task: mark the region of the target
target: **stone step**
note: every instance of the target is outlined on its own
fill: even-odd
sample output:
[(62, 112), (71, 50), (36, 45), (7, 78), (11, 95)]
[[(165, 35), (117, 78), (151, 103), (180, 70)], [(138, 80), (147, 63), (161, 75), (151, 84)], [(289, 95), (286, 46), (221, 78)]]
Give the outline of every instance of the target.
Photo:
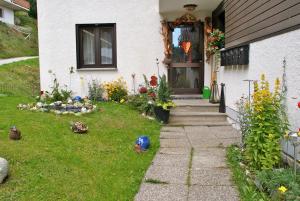
[(174, 127), (189, 126), (200, 126), (217, 127), (230, 126), (231, 128), (231, 124), (227, 122), (183, 122), (185, 123), (179, 122), (175, 122), (171, 123), (172, 122), (168, 123), (168, 126)]
[(176, 113), (177, 112), (219, 112), (219, 108), (218, 105), (208, 104), (204, 104), (199, 106), (197, 105), (182, 105), (176, 106), (176, 107), (171, 109), (171, 111)]
[(183, 124), (191, 122), (226, 122), (227, 120), (227, 115), (223, 113), (209, 112), (175, 112), (171, 111), (170, 114), (170, 118), (169, 122), (172, 123), (183, 123)]
[(186, 94), (182, 95), (171, 95), (171, 98), (174, 100), (178, 100), (193, 99), (201, 99), (203, 98), (202, 95), (198, 94)]

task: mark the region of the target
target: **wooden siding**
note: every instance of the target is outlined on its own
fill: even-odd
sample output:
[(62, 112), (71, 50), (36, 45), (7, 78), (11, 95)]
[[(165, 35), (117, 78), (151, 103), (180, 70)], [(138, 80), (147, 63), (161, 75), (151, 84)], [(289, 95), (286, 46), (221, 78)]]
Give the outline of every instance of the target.
[(225, 47), (228, 48), (244, 44), (277, 34), (300, 27), (300, 0), (224, 0), (225, 18), (225, 33), (226, 37), (225, 42)]

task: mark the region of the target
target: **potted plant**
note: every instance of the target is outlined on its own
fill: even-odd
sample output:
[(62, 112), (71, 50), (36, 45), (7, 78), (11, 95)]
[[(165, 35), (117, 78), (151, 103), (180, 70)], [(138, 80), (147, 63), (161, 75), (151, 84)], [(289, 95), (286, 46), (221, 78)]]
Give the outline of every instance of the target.
[(159, 121), (161, 121), (166, 124), (167, 123), (168, 123), (170, 113), (170, 109), (175, 106), (174, 102), (171, 99), (171, 94), (170, 89), (167, 83), (165, 74), (160, 78), (160, 80), (158, 85), (157, 96), (155, 102), (154, 108), (154, 112), (156, 117)]

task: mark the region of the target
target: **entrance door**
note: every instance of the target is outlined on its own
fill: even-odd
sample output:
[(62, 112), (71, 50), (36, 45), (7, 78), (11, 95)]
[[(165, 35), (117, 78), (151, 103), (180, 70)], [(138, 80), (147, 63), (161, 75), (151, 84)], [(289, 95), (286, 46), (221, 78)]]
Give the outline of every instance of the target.
[(203, 63), (204, 54), (203, 56), (204, 50), (203, 23), (193, 23), (191, 24), (182, 24), (175, 27), (174, 28), (171, 35), (172, 39), (172, 62), (168, 71), (170, 85), (174, 94), (201, 94), (204, 84), (204, 61)]

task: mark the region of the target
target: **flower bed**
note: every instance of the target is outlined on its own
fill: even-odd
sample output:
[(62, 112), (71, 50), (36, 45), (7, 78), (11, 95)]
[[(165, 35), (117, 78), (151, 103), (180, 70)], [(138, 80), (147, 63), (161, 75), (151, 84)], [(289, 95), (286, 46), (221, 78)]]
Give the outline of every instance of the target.
[(84, 100), (83, 102), (70, 100), (67, 102), (58, 101), (51, 103), (47, 103), (39, 102), (32, 104), (20, 104), (16, 107), (21, 110), (26, 110), (44, 112), (51, 112), (60, 115), (60, 114), (64, 115), (69, 114), (73, 114), (77, 116), (79, 116), (83, 114), (86, 114), (91, 113), (96, 110), (97, 106), (92, 104), (90, 100)]

